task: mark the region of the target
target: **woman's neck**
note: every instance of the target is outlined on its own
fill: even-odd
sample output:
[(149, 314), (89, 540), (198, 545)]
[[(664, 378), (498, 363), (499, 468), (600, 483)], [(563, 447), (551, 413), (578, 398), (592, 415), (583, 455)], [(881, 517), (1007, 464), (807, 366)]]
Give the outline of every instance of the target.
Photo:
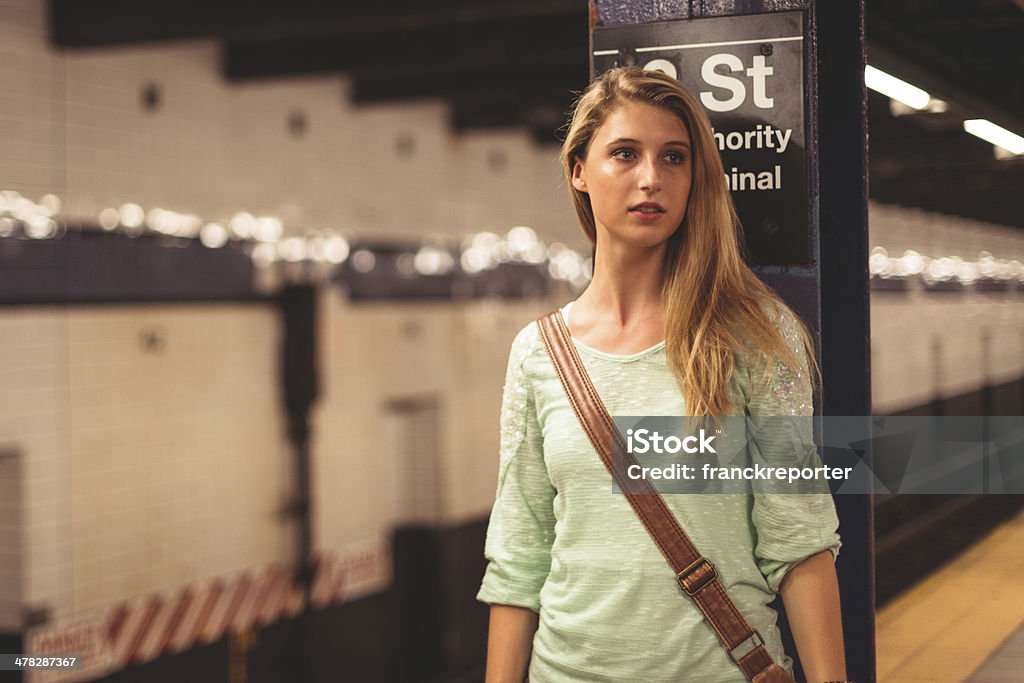
[(595, 253), (594, 275), (586, 290), (578, 298), (576, 307), (588, 310), (592, 315), (600, 311), (600, 317), (622, 328), (629, 328), (638, 319), (649, 318), (653, 313), (659, 317), (662, 309), (662, 265), (665, 248), (642, 250), (632, 249), (625, 253), (600, 246)]

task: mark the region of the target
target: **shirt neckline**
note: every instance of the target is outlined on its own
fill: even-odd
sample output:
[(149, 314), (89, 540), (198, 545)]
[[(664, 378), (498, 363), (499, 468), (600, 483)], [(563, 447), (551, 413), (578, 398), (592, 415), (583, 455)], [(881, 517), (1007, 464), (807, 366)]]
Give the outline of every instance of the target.
[[(609, 360), (618, 361), (633, 361), (661, 350), (665, 345), (665, 339), (648, 348), (631, 354), (614, 354), (599, 350), (589, 346), (570, 334), (570, 337), (576, 346), (581, 349), (592, 355)], [(568, 330), (568, 318), (570, 310), (575, 300), (569, 302), (561, 308), (560, 313)]]

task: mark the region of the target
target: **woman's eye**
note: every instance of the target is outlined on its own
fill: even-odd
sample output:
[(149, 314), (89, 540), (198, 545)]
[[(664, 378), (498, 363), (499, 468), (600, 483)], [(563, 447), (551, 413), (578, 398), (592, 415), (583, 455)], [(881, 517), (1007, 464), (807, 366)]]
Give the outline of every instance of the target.
[(682, 153), (678, 152), (669, 152), (666, 156), (670, 163), (676, 164), (680, 164), (684, 162), (685, 157)]
[(632, 149), (624, 148), (623, 149), (619, 149), (613, 152), (611, 156), (622, 159), (633, 159), (635, 155)]

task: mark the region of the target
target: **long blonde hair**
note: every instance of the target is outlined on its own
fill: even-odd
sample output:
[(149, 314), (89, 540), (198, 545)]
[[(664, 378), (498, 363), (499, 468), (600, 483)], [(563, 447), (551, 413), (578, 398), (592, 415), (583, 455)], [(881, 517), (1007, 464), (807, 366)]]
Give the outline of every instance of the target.
[[(787, 309), (775, 293), (759, 280), (743, 260), (741, 224), (725, 182), (723, 165), (714, 140), (710, 120), (697, 99), (676, 80), (660, 72), (618, 66), (596, 78), (577, 100), (561, 151), (561, 159), (570, 195), (584, 231), (596, 248), (596, 226), (589, 195), (574, 188), (571, 179), (575, 162), (585, 160), (593, 137), (616, 105), (628, 100), (651, 104), (678, 116), (690, 134), (693, 164), (691, 186), (686, 213), (679, 227), (668, 240), (663, 265), (662, 295), (665, 303), (666, 347), (668, 362), (685, 399), (688, 415), (709, 417), (726, 416), (736, 407), (730, 388), (737, 353), (748, 353), (761, 359), (765, 380), (778, 360), (797, 370), (802, 364), (767, 311)], [(814, 379), (818, 373), (813, 344), (806, 329), (796, 316)]]

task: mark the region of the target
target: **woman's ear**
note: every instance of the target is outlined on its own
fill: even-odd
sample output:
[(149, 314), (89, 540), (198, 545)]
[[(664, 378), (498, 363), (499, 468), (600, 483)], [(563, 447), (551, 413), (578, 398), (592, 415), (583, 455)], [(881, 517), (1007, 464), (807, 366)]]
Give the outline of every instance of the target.
[(575, 189), (580, 192), (587, 192), (587, 188), (584, 169), (582, 164), (578, 158), (574, 160), (572, 176), (572, 184)]

